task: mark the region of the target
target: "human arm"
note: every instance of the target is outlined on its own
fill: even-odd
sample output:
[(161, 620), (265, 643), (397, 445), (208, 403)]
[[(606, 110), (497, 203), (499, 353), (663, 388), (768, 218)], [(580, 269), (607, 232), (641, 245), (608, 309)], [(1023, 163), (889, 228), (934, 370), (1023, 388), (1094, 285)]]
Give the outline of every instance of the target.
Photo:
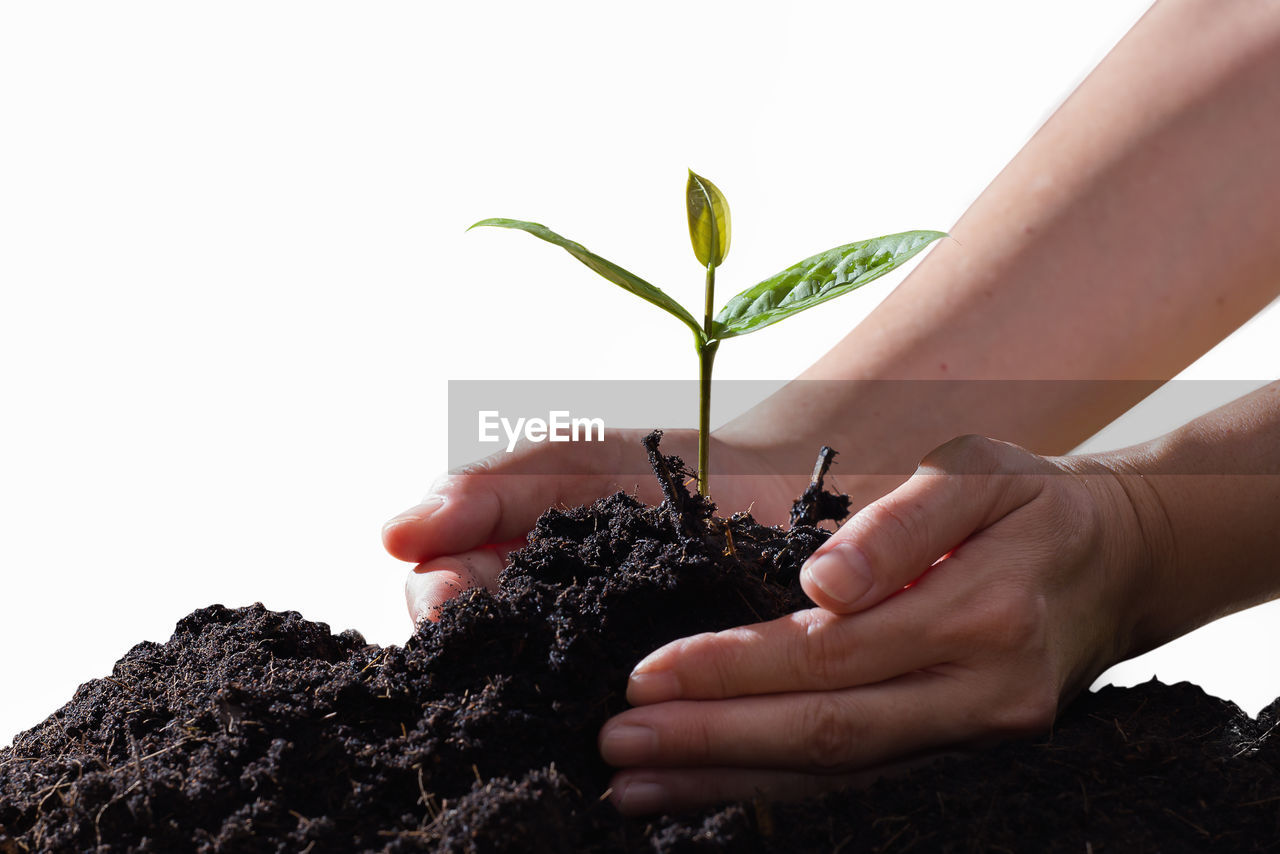
[(719, 432), (721, 436), (776, 443), (781, 435), (801, 468), (822, 441), (838, 449), (856, 448), (870, 470), (907, 474), (923, 452), (954, 436), (969, 433), (999, 437), (1043, 453), (1066, 453), (1173, 376), (1280, 294), (1280, 16), (1280, 4), (1263, 0), (1161, 0), (1119, 43), (994, 180), (925, 260), (872, 314), (789, 387)]
[[(796, 382), (716, 432), (711, 491), (726, 511), (752, 506), (761, 521), (780, 523), (822, 443), (843, 451), (840, 483), (860, 507), (903, 481), (923, 452), (962, 432), (1000, 437), (1041, 453), (1064, 453), (1149, 393), (1272, 299), (1280, 285), (1280, 242), (1274, 239), (1280, 214), (1280, 40), (1280, 8), (1265, 0), (1163, 0), (1141, 21), (986, 190), (944, 240), (884, 303)], [(539, 513), (558, 502), (578, 503), (637, 482), (616, 475), (643, 469), (620, 459), (641, 454), (636, 433), (611, 449), (546, 444), (458, 473), (441, 483), (429, 500), (394, 519), (383, 535), (388, 552), (419, 567), (407, 579), (411, 611), (428, 610), (460, 586), (496, 579), (505, 549), (531, 528)], [(745, 471), (778, 477), (740, 479)]]

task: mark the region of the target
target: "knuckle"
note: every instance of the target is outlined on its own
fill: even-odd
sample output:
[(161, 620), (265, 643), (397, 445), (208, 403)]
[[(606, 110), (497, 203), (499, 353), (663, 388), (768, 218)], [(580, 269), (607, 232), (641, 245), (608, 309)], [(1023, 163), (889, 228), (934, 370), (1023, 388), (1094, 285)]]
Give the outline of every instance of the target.
[(995, 468), (999, 458), (998, 442), (978, 434), (964, 434), (951, 439), (929, 452), (921, 461), (921, 465), (951, 473), (969, 473), (986, 472)]
[(437, 481), (436, 488), (441, 489), (455, 488), (459, 485), (465, 483), (469, 478), (490, 473), (494, 464), (491, 458), (484, 458), (459, 467)]
[(996, 637), (1001, 648), (1034, 653), (1044, 646), (1047, 629), (1047, 602), (1043, 596), (1019, 592), (1004, 595), (995, 599), (988, 619), (992, 626), (999, 629)]
[(996, 728), (1000, 735), (1012, 737), (1036, 734), (1048, 730), (1055, 720), (1058, 708), (1058, 697), (1049, 680), (1031, 680), (1029, 684), (1007, 701), (997, 704)]
[(463, 465), (450, 471), (443, 479), (446, 483), (457, 483), (462, 482), (471, 477), (492, 473), (496, 466), (500, 463), (501, 459), (499, 452)]
[(1040, 659), (1048, 644), (1047, 603), (1043, 596), (1009, 590), (992, 595), (987, 592), (966, 596), (950, 617), (940, 620), (934, 629), (940, 642), (958, 655), (1017, 660)]
[(434, 496), (460, 497), (466, 494), (473, 488), (474, 478), (490, 472), (490, 468), (486, 461), (480, 460), (453, 470), (435, 480), (424, 497), (424, 501)]
[(1058, 680), (1053, 662), (1047, 617), (1048, 603), (1043, 594), (1015, 593), (1002, 596), (986, 604), (979, 623), (986, 626), (975, 630), (976, 644), (988, 653), (997, 677), (992, 686), (993, 701), (983, 704), (984, 728), (1001, 738), (1026, 736), (1046, 731), (1056, 719), (1059, 702)]
[(692, 720), (685, 722), (682, 735), (678, 740), (683, 743), (685, 750), (681, 751), (682, 755), (687, 755), (699, 761), (705, 761), (716, 754), (716, 743), (715, 730), (708, 720), (702, 716), (696, 716)]
[(843, 653), (836, 643), (831, 629), (832, 621), (823, 617), (830, 612), (820, 612), (815, 609), (799, 618), (801, 631), (796, 642), (790, 645), (790, 665), (792, 673), (805, 674), (814, 689), (840, 687)]
[(433, 491), (463, 487), (474, 478), (481, 476), (502, 473), (520, 473), (537, 462), (546, 451), (548, 446), (543, 443), (535, 443), (521, 436), (510, 450), (504, 449), (496, 451), (484, 457), (451, 469), (437, 481), (433, 487)]
[(498, 462), (488, 457), (455, 469), (438, 479), (432, 487), (428, 495), (442, 496), (454, 501), (469, 501), (486, 493), (492, 493), (493, 487), (487, 476), (499, 474)]
[(843, 768), (852, 745), (858, 742), (855, 721), (856, 717), (848, 701), (830, 693), (815, 695), (807, 704), (801, 720), (801, 736), (804, 741), (802, 756), (809, 767), (823, 771), (835, 771)]
[(876, 532), (877, 536), (867, 540), (864, 551), (870, 563), (873, 576), (879, 568), (877, 564), (882, 563), (882, 557), (877, 554), (876, 541), (882, 537), (888, 539), (892, 553), (902, 553), (905, 549), (909, 555), (922, 544), (928, 542), (928, 532), (924, 516), (911, 506), (895, 506), (883, 500), (872, 503), (859, 513), (860, 524), (866, 526), (867, 530)]
[(695, 666), (693, 671), (705, 674), (715, 697), (731, 697), (739, 693), (739, 682), (743, 667), (741, 651), (741, 633), (734, 630), (718, 633), (708, 633), (694, 636), (689, 649), (697, 651), (692, 658)]
[(965, 434), (951, 439), (933, 450), (922, 459), (920, 466), (934, 468), (950, 474), (986, 475), (1005, 474), (1023, 474), (1043, 472), (1052, 467), (1044, 459), (1015, 444), (990, 438), (979, 434)]

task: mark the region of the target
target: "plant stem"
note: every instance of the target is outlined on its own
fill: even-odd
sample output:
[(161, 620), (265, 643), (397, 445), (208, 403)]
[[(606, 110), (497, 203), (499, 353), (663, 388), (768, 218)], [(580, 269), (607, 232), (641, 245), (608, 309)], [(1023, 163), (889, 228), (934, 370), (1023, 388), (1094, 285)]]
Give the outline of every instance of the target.
[(711, 341), (698, 348), (700, 372), (699, 401), (698, 463), (697, 480), (698, 491), (704, 495), (708, 493), (710, 413), (711, 409), (711, 382), (713, 361), (719, 342)]
[(699, 403), (697, 487), (700, 494), (708, 496), (710, 414), (711, 396), (711, 381), (714, 358), (720, 342), (711, 338), (714, 308), (715, 265), (708, 262), (706, 274), (704, 324), (707, 341), (698, 345), (698, 353), (700, 372)]

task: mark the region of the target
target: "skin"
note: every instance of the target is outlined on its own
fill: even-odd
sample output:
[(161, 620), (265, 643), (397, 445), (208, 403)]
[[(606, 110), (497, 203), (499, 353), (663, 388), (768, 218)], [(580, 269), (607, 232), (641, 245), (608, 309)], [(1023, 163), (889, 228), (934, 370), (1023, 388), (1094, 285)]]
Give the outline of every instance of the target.
[[(820, 444), (859, 449), (858, 473), (841, 473), (841, 485), (861, 509), (808, 564), (804, 585), (817, 608), (771, 623), (677, 641), (640, 662), (627, 689), (633, 708), (609, 722), (600, 734), (602, 755), (620, 768), (611, 797), (625, 813), (667, 810), (769, 790), (800, 794), (844, 783), (905, 758), (1046, 729), (1058, 708), (1104, 668), (1224, 614), (1275, 596), (1280, 433), (1274, 385), (1151, 443), (1106, 455), (1057, 457), (1144, 397), (1280, 294), (1280, 5), (1270, 0), (1160, 0), (995, 180), (916, 271), (864, 322), (792, 384), (713, 435), (711, 493), (723, 508), (747, 507), (763, 522), (782, 522)], [(657, 486), (611, 473), (643, 470), (638, 432), (612, 431), (606, 444), (525, 446), (445, 476), (422, 503), (389, 521), (382, 538), (391, 555), (417, 564), (405, 585), (410, 614), (419, 620), (464, 586), (494, 583), (507, 553), (548, 505), (583, 503), (622, 487), (656, 501)], [(693, 459), (696, 436), (669, 433), (663, 450)]]

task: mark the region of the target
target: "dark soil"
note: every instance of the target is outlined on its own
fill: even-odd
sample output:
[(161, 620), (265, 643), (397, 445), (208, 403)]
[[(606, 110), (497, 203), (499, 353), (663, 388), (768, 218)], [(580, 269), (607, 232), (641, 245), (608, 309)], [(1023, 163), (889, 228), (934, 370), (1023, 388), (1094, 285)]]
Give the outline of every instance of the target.
[(720, 520), (709, 503), (685, 491), (678, 460), (656, 458), (668, 501), (654, 509), (620, 493), (583, 508), (547, 511), (502, 578), (499, 592), (472, 591), (444, 607), (439, 624), (425, 624), (404, 647), (374, 648), (350, 630), (334, 637), (326, 625), (262, 608), (206, 607), (181, 620), (167, 644), (139, 643), (106, 678), (82, 685), (70, 703), (0, 753), (0, 854), (17, 852), (692, 851), (1259, 851), (1280, 849), (1280, 738), (1271, 737), (1280, 704), (1272, 704), (1256, 721), (1189, 684), (1110, 688), (1081, 698), (1064, 712), (1050, 736), (938, 762), (864, 789), (795, 804), (744, 804), (651, 820), (623, 820), (603, 797), (611, 774), (595, 750), (599, 726), (624, 707), (626, 677), (637, 659), (670, 639), (774, 617), (807, 605), (796, 579), (803, 560), (828, 534), (813, 525), (848, 505), (809, 494), (789, 531), (759, 526), (746, 513)]

